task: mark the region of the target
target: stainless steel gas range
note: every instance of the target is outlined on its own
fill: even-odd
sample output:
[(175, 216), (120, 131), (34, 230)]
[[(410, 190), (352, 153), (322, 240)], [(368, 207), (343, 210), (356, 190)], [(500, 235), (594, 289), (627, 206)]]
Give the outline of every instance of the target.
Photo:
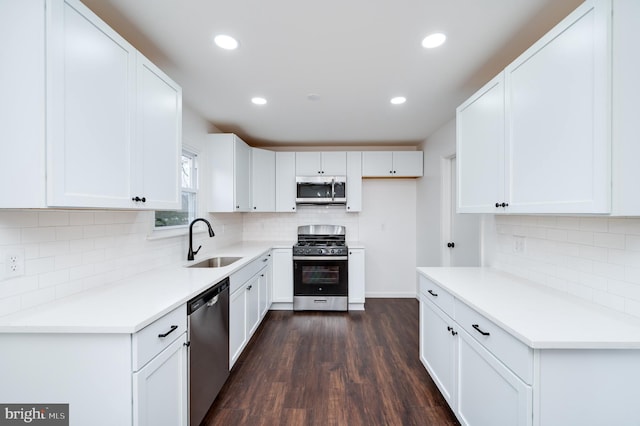
[(294, 296), (293, 307), (294, 311), (313, 310), (338, 311), (348, 311), (348, 250), (346, 244), (346, 230), (344, 226), (332, 225), (306, 225), (298, 227), (298, 242), (293, 247)]

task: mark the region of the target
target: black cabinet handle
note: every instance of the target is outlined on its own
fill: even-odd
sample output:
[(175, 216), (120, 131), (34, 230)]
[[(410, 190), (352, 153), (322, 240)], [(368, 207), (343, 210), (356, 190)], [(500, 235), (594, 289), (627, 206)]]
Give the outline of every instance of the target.
[(496, 202), (495, 205), (496, 208), (499, 208), (500, 207), (500, 203)]
[(503, 202), (502, 204), (501, 202), (501, 207), (503, 207), (503, 208), (508, 206), (508, 203)]
[(455, 247), (455, 243), (453, 242), (449, 242), (448, 244), (447, 242), (447, 247), (449, 248), (453, 248)]
[(447, 325), (447, 330), (450, 331), (454, 330), (453, 329), (452, 327), (448, 326)]
[(183, 343), (184, 346), (189, 347), (190, 345), (190, 341)]
[(481, 330), (478, 324), (472, 324), (472, 327), (477, 331), (484, 336), (488, 336), (491, 334), (488, 332), (484, 332), (486, 331)]
[(258, 208), (255, 206), (252, 208), (255, 210)]
[(452, 336), (456, 336), (458, 333), (452, 329), (451, 332)]
[(132, 201), (139, 202), (144, 202), (142, 203), (146, 202), (146, 198), (144, 197), (141, 198), (137, 196), (133, 197), (132, 196)]
[(428, 290), (428, 293), (433, 296), (436, 297), (438, 297), (438, 294), (433, 292), (433, 290)]
[(252, 289), (252, 285), (249, 285), (247, 288), (248, 292), (249, 291)]
[(159, 339), (160, 338), (164, 338), (166, 337), (178, 328), (178, 326), (176, 325), (172, 325), (169, 331), (165, 333), (161, 334), (158, 334)]

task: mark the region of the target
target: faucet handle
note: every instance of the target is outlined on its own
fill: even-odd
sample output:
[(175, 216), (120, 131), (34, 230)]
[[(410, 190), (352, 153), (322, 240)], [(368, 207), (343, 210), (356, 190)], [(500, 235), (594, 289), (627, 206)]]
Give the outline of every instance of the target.
[(197, 248), (199, 249), (194, 250), (193, 253), (194, 255), (197, 254), (202, 247), (201, 245)]

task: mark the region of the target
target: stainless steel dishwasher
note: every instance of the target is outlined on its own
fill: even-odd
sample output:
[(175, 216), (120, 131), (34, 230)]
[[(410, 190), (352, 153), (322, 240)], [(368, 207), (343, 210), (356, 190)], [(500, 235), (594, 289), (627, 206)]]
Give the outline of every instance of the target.
[(189, 301), (187, 305), (189, 342), (189, 401), (190, 425), (195, 426), (200, 424), (229, 375), (229, 277)]

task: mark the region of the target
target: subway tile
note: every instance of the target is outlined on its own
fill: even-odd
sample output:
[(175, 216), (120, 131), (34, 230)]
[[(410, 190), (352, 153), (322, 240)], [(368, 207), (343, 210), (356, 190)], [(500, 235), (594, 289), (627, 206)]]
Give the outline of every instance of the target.
[(579, 246), (579, 256), (584, 259), (594, 260), (595, 261), (606, 262), (608, 258), (608, 250), (604, 248), (599, 247), (587, 246)]
[(640, 302), (635, 300), (625, 299), (625, 307), (624, 312), (637, 317), (640, 317)]
[(547, 237), (549, 240), (558, 241), (567, 241), (568, 239), (568, 231), (563, 229), (549, 229), (547, 232)]
[(72, 268), (73, 267), (80, 266), (82, 263), (82, 255), (79, 253), (75, 253), (73, 254), (61, 255), (55, 257), (55, 268), (56, 270)]
[(21, 234), (21, 243), (38, 243), (51, 241), (55, 241), (56, 237), (55, 228), (51, 227), (43, 227), (39, 228), (23, 228)]
[(572, 230), (579, 230), (580, 228), (580, 222), (579, 218), (575, 217), (566, 217), (562, 216), (557, 218), (556, 226), (559, 228), (563, 229)]
[(69, 213), (65, 211), (57, 211), (42, 211), (38, 213), (38, 223), (40, 227), (61, 226), (65, 226), (69, 225)]
[(69, 279), (69, 270), (61, 270), (47, 273), (40, 274), (38, 278), (39, 282), (39, 288), (49, 287), (58, 285), (68, 281)]
[(624, 312), (625, 306), (625, 298), (603, 291), (597, 290), (593, 290), (593, 301), (598, 304), (606, 307), (612, 309), (616, 310), (620, 312)]
[(608, 248), (625, 249), (625, 235), (621, 234), (606, 233), (600, 232), (593, 232), (594, 240), (593, 242), (595, 246)]
[(625, 240), (625, 246), (626, 250), (638, 252), (640, 252), (640, 236), (632, 235), (626, 235)]
[(11, 245), (17, 245), (21, 243), (21, 229), (17, 228), (0, 228), (0, 246)]
[(103, 225), (88, 225), (83, 227), (83, 238), (92, 238), (101, 237), (105, 236), (105, 226)]
[(573, 230), (567, 230), (567, 241), (578, 244), (593, 245), (594, 241), (594, 237), (593, 232)]
[(66, 227), (55, 227), (55, 236), (56, 240), (60, 241), (69, 240), (77, 240), (83, 238), (83, 226), (68, 226)]
[(599, 276), (605, 277), (610, 279), (619, 280), (624, 279), (625, 275), (625, 267), (621, 265), (616, 265), (611, 263), (594, 261), (593, 264), (593, 273)]
[(608, 218), (604, 217), (580, 217), (580, 229), (585, 231), (602, 232), (608, 232)]
[(60, 299), (75, 294), (82, 292), (83, 290), (82, 282), (79, 279), (74, 281), (69, 281), (55, 286), (55, 298)]
[(69, 213), (70, 225), (81, 226), (89, 225), (94, 224), (94, 212), (90, 211), (74, 211)]
[(69, 252), (69, 241), (55, 241), (51, 242), (45, 242), (39, 244), (39, 257), (48, 257), (58, 255), (65, 254)]
[(640, 301), (640, 283), (633, 283), (626, 281), (609, 279), (607, 285), (608, 292), (612, 294), (617, 295), (621, 297), (635, 300)]
[(37, 259), (25, 260), (25, 275), (36, 275), (49, 272), (54, 271), (55, 268), (54, 257), (42, 257)]
[(3, 298), (14, 296), (27, 292), (32, 291), (38, 288), (38, 276), (22, 276), (20, 277), (12, 278), (8, 280), (0, 281), (0, 299)]
[(2, 210), (0, 213), (0, 228), (15, 228), (38, 227), (38, 214), (36, 211), (14, 210)]
[(14, 313), (20, 311), (20, 296), (14, 296), (10, 297), (0, 298), (0, 317)]

